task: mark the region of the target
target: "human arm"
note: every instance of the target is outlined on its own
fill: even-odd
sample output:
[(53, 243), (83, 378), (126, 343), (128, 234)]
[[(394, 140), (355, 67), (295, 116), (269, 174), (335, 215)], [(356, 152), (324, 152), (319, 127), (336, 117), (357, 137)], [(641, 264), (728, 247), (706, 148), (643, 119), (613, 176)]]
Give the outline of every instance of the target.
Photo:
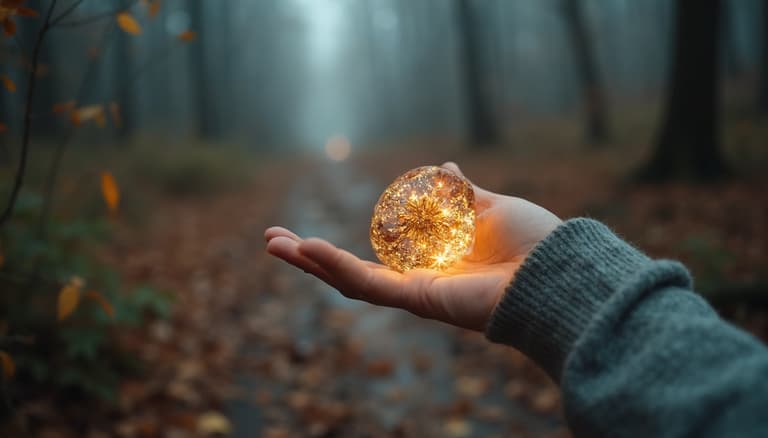
[(566, 416), (575, 433), (581, 436), (608, 436), (752, 435), (767, 431), (763, 413), (768, 397), (764, 377), (768, 375), (768, 352), (756, 339), (724, 322), (700, 297), (691, 292), (688, 274), (680, 264), (651, 260), (596, 221), (581, 218), (563, 223), (546, 210), (521, 199), (491, 193), (475, 187), (478, 212), (476, 244), (471, 252), (452, 272), (418, 271), (400, 274), (375, 263), (362, 260), (319, 239), (302, 239), (284, 228), (267, 229), (268, 251), (325, 281), (349, 297), (408, 310), (418, 315), (477, 330), (484, 330), (489, 339), (511, 345), (528, 355), (561, 385)]

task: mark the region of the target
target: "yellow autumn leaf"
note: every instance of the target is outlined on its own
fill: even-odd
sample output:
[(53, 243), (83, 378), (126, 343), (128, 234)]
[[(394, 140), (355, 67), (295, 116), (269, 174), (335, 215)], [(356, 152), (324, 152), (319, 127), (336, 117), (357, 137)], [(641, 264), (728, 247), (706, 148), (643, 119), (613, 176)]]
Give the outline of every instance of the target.
[(104, 106), (100, 104), (94, 104), (72, 110), (71, 115), (71, 120), (74, 126), (78, 126), (88, 121), (93, 120), (100, 126), (102, 125), (101, 121), (104, 120)]
[(17, 28), (15, 22), (14, 22), (10, 19), (5, 19), (2, 23), (3, 31), (4, 35), (9, 37), (15, 35), (16, 33)]
[(154, 0), (149, 4), (148, 11), (148, 17), (153, 18), (159, 13), (161, 5), (161, 0)]
[(15, 363), (9, 353), (0, 350), (0, 365), (2, 368), (2, 374), (5, 379), (10, 379), (15, 375), (16, 367)]
[(110, 302), (100, 293), (96, 291), (89, 291), (84, 294), (85, 298), (89, 298), (97, 302), (102, 309), (110, 318), (114, 318), (115, 313), (114, 308)]
[(105, 128), (106, 126), (106, 117), (104, 111), (101, 111), (95, 115), (94, 120), (97, 126), (101, 128)]
[(118, 208), (120, 197), (120, 193), (115, 179), (109, 171), (101, 171), (101, 189), (103, 198), (108, 208), (112, 214), (116, 213)]
[(63, 320), (70, 316), (77, 308), (80, 300), (81, 290), (84, 284), (83, 280), (75, 275), (60, 291), (58, 297), (58, 303), (57, 310), (58, 320)]
[(126, 12), (122, 12), (117, 15), (116, 19), (119, 27), (125, 32), (132, 35), (140, 35), (142, 32), (142, 28), (138, 22), (130, 13)]
[(198, 418), (197, 425), (197, 430), (200, 434), (208, 436), (209, 435), (229, 435), (232, 431), (232, 426), (229, 420), (225, 416), (218, 412), (214, 411), (210, 411), (203, 414)]
[(15, 92), (17, 88), (14, 82), (6, 75), (2, 75), (1, 77), (0, 75), (0, 80), (2, 81), (4, 86), (9, 92), (13, 93)]
[(187, 30), (178, 35), (178, 37), (181, 41), (185, 42), (189, 42), (194, 40), (197, 36), (196, 32), (189, 30)]

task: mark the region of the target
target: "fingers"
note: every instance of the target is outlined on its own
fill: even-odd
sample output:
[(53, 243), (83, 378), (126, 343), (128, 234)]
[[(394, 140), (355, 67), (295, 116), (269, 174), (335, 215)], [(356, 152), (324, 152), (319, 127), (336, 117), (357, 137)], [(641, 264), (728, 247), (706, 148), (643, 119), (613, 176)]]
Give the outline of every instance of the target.
[(327, 273), (330, 279), (329, 284), (336, 288), (346, 296), (367, 301), (373, 304), (400, 307), (402, 303), (401, 274), (387, 269), (382, 269), (382, 266), (363, 261), (349, 252), (340, 249), (321, 239), (308, 239), (299, 244), (299, 252), (307, 258), (313, 261)]
[[(304, 240), (286, 228), (275, 226), (265, 230), (265, 238), (267, 242), (267, 252), (305, 271), (314, 275), (351, 298), (362, 299), (375, 304), (388, 305), (393, 306), (397, 300), (393, 298), (393, 293), (399, 291), (396, 280), (392, 279), (399, 274), (378, 263), (361, 260), (348, 252), (337, 248), (331, 244), (320, 239), (308, 239), (307, 254), (301, 253), (300, 246), (304, 247)], [(330, 272), (323, 267), (330, 267)]]
[(266, 248), (268, 253), (285, 261), (310, 274), (314, 275), (324, 281), (329, 282), (329, 275), (316, 263), (301, 254), (298, 249), (301, 239), (295, 240), (284, 235), (276, 236), (269, 240)]
[(265, 230), (264, 236), (266, 241), (268, 242), (275, 237), (282, 236), (287, 237), (295, 241), (300, 241), (302, 240), (299, 236), (287, 229), (283, 227), (278, 226), (274, 226)]

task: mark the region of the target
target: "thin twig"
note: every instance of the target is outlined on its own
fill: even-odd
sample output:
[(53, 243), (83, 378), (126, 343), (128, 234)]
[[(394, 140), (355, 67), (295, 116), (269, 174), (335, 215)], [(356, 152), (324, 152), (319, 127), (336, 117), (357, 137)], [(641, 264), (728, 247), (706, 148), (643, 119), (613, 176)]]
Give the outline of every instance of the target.
[[(52, 207), (56, 182), (58, 178), (59, 169), (66, 148), (73, 134), (74, 130), (73, 126), (70, 124), (65, 132), (61, 137), (55, 148), (54, 155), (47, 172), (44, 187), (43, 203), (38, 221), (38, 235), (42, 238), (44, 238)], [(93, 76), (97, 70), (96, 68), (101, 57), (93, 57), (90, 61), (81, 81), (75, 102), (80, 102), (85, 98), (85, 94), (93, 84)], [(106, 47), (107, 42), (115, 27), (114, 22), (105, 26), (101, 39), (101, 48)]]
[(76, 0), (67, 8), (51, 21), (51, 27), (55, 27), (58, 24), (64, 19), (66, 18), (84, 2), (84, 0)]
[(114, 16), (129, 9), (139, 1), (137, 0), (131, 0), (128, 4), (113, 10), (107, 11), (90, 16), (78, 19), (74, 19), (69, 21), (61, 21), (56, 23), (55, 27), (59, 28), (68, 27), (77, 27), (85, 25), (110, 17)]
[(11, 217), (25, 176), (31, 129), (31, 110), (37, 76), (37, 69), (39, 61), (39, 55), (46, 35), (50, 27), (50, 22), (57, 0), (51, 0), (45, 19), (44, 23), (39, 32), (35, 44), (32, 55), (32, 63), (28, 78), (28, 88), (26, 98), (26, 103), (20, 157), (12, 190), (7, 204), (0, 218), (0, 227)]
[(17, 344), (30, 345), (34, 344), (35, 340), (34, 336), (28, 335), (7, 335), (0, 337), (0, 345), (8, 345)]

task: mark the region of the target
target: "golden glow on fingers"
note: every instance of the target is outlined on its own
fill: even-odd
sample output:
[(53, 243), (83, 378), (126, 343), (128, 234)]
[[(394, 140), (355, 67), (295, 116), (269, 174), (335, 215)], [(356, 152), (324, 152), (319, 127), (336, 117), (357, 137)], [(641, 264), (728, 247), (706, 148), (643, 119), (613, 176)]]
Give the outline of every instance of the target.
[(435, 166), (424, 166), (407, 172), (396, 179), (383, 193), (375, 206), (370, 231), (371, 242), (375, 253), (382, 263), (400, 272), (418, 268), (445, 270), (459, 260), (471, 248), (475, 230), (475, 199), (471, 184), (463, 177), (443, 168)]

